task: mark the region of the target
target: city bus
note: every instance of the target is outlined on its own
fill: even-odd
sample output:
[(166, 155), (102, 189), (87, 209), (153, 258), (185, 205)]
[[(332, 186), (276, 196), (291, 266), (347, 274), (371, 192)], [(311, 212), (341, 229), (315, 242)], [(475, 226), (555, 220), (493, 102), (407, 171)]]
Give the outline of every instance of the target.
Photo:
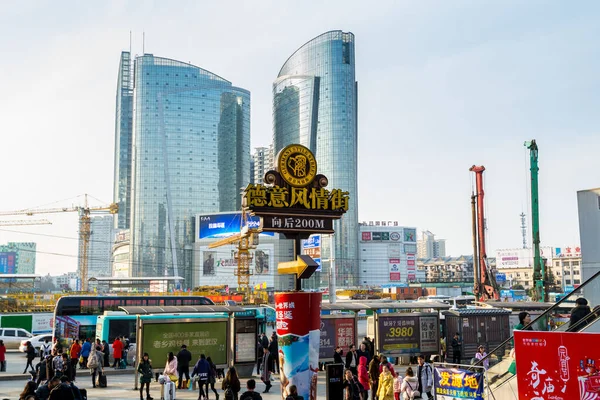
[(214, 305), (213, 301), (207, 297), (201, 296), (136, 296), (122, 296), (118, 297), (108, 296), (75, 296), (63, 296), (56, 302), (53, 321), (53, 338), (70, 339), (76, 338), (83, 339), (89, 338), (94, 339), (96, 335), (96, 324), (98, 316), (103, 315), (105, 311), (119, 311), (119, 307), (124, 306), (177, 306)]

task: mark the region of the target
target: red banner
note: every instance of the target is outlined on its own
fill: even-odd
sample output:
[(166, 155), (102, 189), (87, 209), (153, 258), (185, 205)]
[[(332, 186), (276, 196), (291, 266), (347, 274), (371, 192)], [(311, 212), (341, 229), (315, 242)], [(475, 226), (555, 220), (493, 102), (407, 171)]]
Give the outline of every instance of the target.
[(311, 331), (318, 331), (320, 327), (321, 303), (322, 293), (300, 292), (275, 293), (277, 333), (279, 336), (289, 334), (301, 336), (307, 335)]
[(515, 352), (519, 395), (519, 399), (532, 400), (550, 399), (555, 400), (567, 400), (580, 399), (591, 400), (600, 399), (600, 340), (600, 334), (588, 333), (543, 332), (529, 331), (515, 331)]

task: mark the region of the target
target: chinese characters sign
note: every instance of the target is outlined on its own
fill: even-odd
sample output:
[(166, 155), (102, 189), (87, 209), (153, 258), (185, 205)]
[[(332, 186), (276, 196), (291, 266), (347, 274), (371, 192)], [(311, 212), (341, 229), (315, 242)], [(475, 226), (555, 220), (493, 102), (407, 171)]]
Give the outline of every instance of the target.
[(443, 368), (435, 367), (434, 390), (436, 399), (482, 399), (484, 386), (483, 381), (483, 374), (466, 370), (451, 368)]
[(378, 318), (378, 328), (376, 337), (379, 351), (383, 354), (387, 355), (416, 354), (423, 352), (434, 352), (438, 351), (439, 345), (439, 333), (437, 316), (422, 316), (406, 314), (392, 314), (388, 315), (382, 314)]
[(531, 331), (515, 331), (515, 349), (518, 385), (520, 399), (535, 400), (550, 399), (554, 400), (581, 399), (591, 400), (600, 398), (600, 348), (597, 344), (600, 338), (600, 334), (587, 333), (544, 332)]
[(266, 186), (259, 184), (249, 184), (244, 192), (243, 197), (246, 201), (246, 205), (251, 208), (269, 207), (282, 209), (297, 208), (308, 210), (316, 210), (347, 211), (349, 202), (349, 193), (338, 189), (329, 190), (322, 188), (307, 188), (270, 186)]
[(342, 348), (344, 354), (348, 351), (350, 345), (356, 343), (355, 324), (354, 318), (322, 318), (320, 328), (320, 342), (319, 357), (321, 361), (327, 359), (332, 359), (336, 347), (339, 346)]
[(209, 355), (216, 365), (226, 365), (228, 361), (227, 358), (227, 320), (222, 321), (198, 322), (158, 323), (144, 323), (142, 334), (142, 352), (148, 352), (155, 365), (162, 365), (166, 357), (169, 352), (174, 352), (175, 354), (179, 351), (182, 344), (186, 344), (189, 351), (196, 357), (203, 353), (208, 357)]
[(328, 218), (308, 216), (281, 216), (265, 215), (263, 218), (263, 230), (283, 231), (281, 232), (290, 231), (321, 232), (322, 233), (333, 233), (333, 223), (332, 219)]

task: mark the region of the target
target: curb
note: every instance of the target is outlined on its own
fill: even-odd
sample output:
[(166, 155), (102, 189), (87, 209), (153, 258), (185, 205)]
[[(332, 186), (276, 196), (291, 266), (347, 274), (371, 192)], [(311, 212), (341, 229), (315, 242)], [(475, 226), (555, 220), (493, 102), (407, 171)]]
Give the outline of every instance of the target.
[[(31, 378), (31, 374), (0, 374), (0, 382), (4, 381), (27, 380)], [(104, 375), (124, 375), (136, 373), (134, 369), (116, 370), (108, 369), (104, 371)], [(90, 376), (88, 369), (77, 369), (77, 376), (81, 377), (82, 376)]]

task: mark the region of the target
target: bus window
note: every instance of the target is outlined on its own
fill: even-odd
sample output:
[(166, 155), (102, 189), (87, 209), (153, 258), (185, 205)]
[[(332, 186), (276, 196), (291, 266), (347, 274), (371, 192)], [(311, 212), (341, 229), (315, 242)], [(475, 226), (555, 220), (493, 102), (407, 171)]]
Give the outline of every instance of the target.
[(96, 299), (82, 299), (80, 302), (80, 314), (85, 315), (92, 315), (99, 314), (100, 312), (100, 300)]
[(166, 299), (164, 305), (167, 306), (172, 306), (181, 305), (179, 304), (178, 304), (180, 299)]
[(146, 302), (146, 305), (151, 306), (158, 306), (160, 303), (160, 299), (154, 299), (148, 298)]
[(120, 336), (124, 336), (129, 338), (131, 343), (135, 343), (136, 327), (136, 319), (128, 319), (120, 320), (114, 319), (109, 321), (110, 325), (108, 331), (108, 342), (110, 343), (114, 342), (115, 337)]

